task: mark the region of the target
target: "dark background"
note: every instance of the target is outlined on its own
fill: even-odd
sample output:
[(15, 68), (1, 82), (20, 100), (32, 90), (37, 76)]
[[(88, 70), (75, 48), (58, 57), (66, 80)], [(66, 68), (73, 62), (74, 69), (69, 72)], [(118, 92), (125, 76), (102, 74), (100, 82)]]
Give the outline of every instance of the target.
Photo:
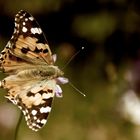
[[(87, 95), (85, 98), (69, 85), (62, 85), (64, 97), (61, 99), (55, 98), (52, 111), (47, 124), (43, 129), (38, 132), (33, 132), (27, 128), (24, 118), (22, 121), (19, 131), (19, 140), (47, 140), (45, 139), (54, 140), (130, 140), (140, 140), (140, 127), (138, 123), (133, 121), (132, 116), (124, 115), (125, 109), (123, 109), (124, 105), (122, 102), (123, 97), (131, 90), (137, 96), (139, 96), (139, 86), (140, 76), (139, 72), (140, 52), (140, 9), (139, 11), (140, 2), (133, 0), (69, 0), (26, 0), (22, 1), (16, 0), (11, 1), (6, 0), (4, 1), (0, 1), (0, 50), (2, 50), (12, 35), (14, 27), (14, 17), (17, 12), (22, 9), (27, 11), (33, 15), (39, 23), (44, 32), (45, 33), (51, 49), (53, 53), (57, 53), (58, 57), (56, 65), (59, 65), (60, 69), (64, 67), (65, 75), (79, 90)], [(7, 94), (4, 90), (0, 90), (0, 140), (12, 139), (19, 116), (20, 112), (13, 104), (7, 102), (3, 95)], [(82, 45), (85, 48), (65, 67), (65, 65), (74, 54), (81, 49)], [(4, 77), (3, 73), (0, 73), (0, 78)], [(140, 117), (140, 113), (135, 116)]]

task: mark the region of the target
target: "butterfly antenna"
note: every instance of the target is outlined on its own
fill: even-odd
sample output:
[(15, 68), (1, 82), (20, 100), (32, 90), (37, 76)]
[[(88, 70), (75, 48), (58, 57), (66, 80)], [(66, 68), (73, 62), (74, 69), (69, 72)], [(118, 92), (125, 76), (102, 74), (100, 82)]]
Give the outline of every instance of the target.
[(70, 86), (73, 88), (79, 93), (85, 97), (87, 96), (77, 88), (75, 87), (77, 86), (75, 86), (69, 81)]
[(82, 48), (74, 54), (67, 62), (62, 69), (62, 70), (65, 69), (65, 68), (74, 58), (76, 56), (80, 53), (80, 51), (84, 49), (84, 47), (80, 47)]

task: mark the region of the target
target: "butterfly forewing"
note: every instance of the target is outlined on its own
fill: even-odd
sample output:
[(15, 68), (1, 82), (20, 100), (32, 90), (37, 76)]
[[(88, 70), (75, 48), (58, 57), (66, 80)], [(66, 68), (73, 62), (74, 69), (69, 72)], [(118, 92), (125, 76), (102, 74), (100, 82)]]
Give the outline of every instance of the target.
[[(49, 47), (41, 28), (40, 28), (38, 24), (35, 20), (33, 16), (26, 12), (21, 9), (15, 17), (15, 27), (14, 32), (12, 37), (0, 55), (0, 68), (9, 75), (0, 82), (0, 87), (7, 89), (8, 93), (5, 97), (20, 108), (25, 116), (28, 127), (35, 131), (39, 130), (47, 122), (47, 118), (51, 110), (51, 106), (54, 95), (56, 93), (61, 95), (62, 91), (60, 87), (56, 84), (61, 82), (61, 80), (56, 80), (64, 74), (58, 67), (53, 65), (54, 61)], [(62, 83), (65, 83), (62, 79)]]
[[(46, 39), (44, 35), (42, 30), (37, 22), (32, 15), (22, 10), (15, 16), (15, 27), (13, 35), (10, 41), (11, 45), (9, 46), (13, 54), (27, 61), (39, 64), (43, 63), (52, 64), (53, 62), (52, 56), (51, 55), (51, 51), (49, 47)], [(28, 59), (29, 57), (30, 59), (30, 60)]]

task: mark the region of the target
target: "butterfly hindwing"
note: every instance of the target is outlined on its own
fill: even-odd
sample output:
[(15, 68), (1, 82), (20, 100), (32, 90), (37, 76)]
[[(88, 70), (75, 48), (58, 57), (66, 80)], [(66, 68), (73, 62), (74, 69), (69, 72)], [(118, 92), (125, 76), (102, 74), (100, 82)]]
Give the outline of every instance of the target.
[(32, 81), (32, 79), (29, 83), (29, 79), (22, 79), (17, 76), (13, 75), (4, 79), (2, 83), (2, 87), (6, 89), (8, 89), (8, 93), (5, 97), (11, 101), (13, 103), (19, 107), (22, 111), (25, 117), (26, 122), (27, 120), (27, 124), (32, 130), (36, 131), (46, 124), (47, 120), (47, 118), (51, 110), (52, 101), (54, 96), (56, 84), (55, 80)]
[(42, 83), (35, 85), (37, 86), (32, 88), (25, 94), (20, 94), (18, 98), (18, 102), (17, 103), (19, 107), (23, 112), (24, 115), (27, 122), (27, 124), (32, 130), (36, 131), (46, 124), (47, 120), (47, 118), (51, 110), (51, 107), (54, 95), (55, 89), (55, 81), (51, 81), (44, 82), (44, 86)]

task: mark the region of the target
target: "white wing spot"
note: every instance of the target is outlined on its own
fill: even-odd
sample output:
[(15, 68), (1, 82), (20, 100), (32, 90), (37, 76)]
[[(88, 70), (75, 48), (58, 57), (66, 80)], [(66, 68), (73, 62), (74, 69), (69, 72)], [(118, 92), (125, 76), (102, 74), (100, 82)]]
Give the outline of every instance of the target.
[(30, 115), (28, 114), (27, 118), (28, 116), (28, 119), (30, 119)]
[(19, 20), (17, 19), (19, 18), (15, 18), (15, 21)]
[(22, 111), (25, 116), (26, 114), (26, 113), (23, 109)]
[(26, 122), (28, 119), (28, 117), (26, 115), (25, 118)]
[[(14, 28), (14, 35), (17, 31), (16, 28), (15, 30)], [(12, 37), (14, 37), (13, 35)]]
[(27, 32), (27, 28), (25, 27), (23, 27), (22, 30), (23, 32)]
[(28, 18), (25, 18), (25, 21), (28, 21)]
[[(29, 122), (26, 120), (27, 121), (27, 125), (29, 125)], [(25, 119), (26, 119), (26, 118), (25, 117)]]
[(51, 111), (51, 107), (47, 106), (48, 107), (41, 107), (40, 109), (40, 113), (47, 113)]
[(32, 112), (31, 112), (34, 117), (37, 113), (37, 111), (36, 110), (32, 110)]
[(28, 113), (28, 111), (29, 110), (25, 109), (25, 112)]
[(32, 126), (36, 126), (36, 123), (32, 123)]
[(29, 17), (29, 20), (33, 21), (35, 19), (33, 17)]
[(35, 121), (36, 119), (37, 121), (37, 117), (36, 116), (33, 117)]
[(38, 33), (36, 34), (41, 34), (42, 32), (43, 31), (39, 28), (31, 28), (31, 33), (35, 34)]
[(17, 29), (18, 25), (15, 21), (15, 26)]
[(37, 119), (37, 123), (40, 123), (40, 119)]
[(41, 128), (41, 126), (37, 125), (36, 126), (36, 127)]
[(21, 19), (24, 17), (22, 16), (18, 17)]
[(50, 99), (48, 98), (53, 97), (53, 94), (51, 93), (43, 93), (42, 98), (45, 99)]
[(27, 23), (23, 22), (23, 26), (24, 25)]
[(29, 128), (32, 129), (34, 127), (31, 125), (29, 125)]
[(21, 111), (22, 109), (22, 107), (20, 106), (18, 106)]
[(10, 38), (13, 39), (15, 37), (13, 36)]
[(42, 119), (41, 122), (41, 124), (45, 124), (47, 121), (48, 120)]

